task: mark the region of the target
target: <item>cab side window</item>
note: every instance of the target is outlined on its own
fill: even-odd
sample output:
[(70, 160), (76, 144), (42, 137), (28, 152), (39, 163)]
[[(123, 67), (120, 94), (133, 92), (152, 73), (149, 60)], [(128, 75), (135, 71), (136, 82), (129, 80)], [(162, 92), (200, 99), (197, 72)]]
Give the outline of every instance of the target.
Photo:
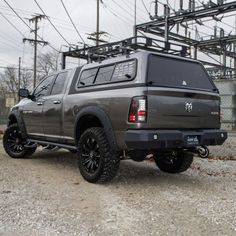
[(116, 65), (111, 65), (109, 66), (105, 66), (100, 68), (97, 74), (95, 84), (100, 84), (109, 83), (111, 79), (115, 66)]
[(35, 99), (36, 98), (37, 98), (49, 95), (51, 87), (54, 77), (54, 75), (50, 75), (52, 76), (49, 76), (42, 81), (36, 88), (34, 92)]
[(77, 86), (79, 87), (88, 86), (93, 84), (98, 70), (98, 68), (94, 68), (92, 69), (84, 70), (81, 75), (80, 77), (79, 84)]
[(65, 72), (58, 74), (56, 80), (55, 78), (55, 82), (54, 82), (52, 90), (51, 95), (61, 94), (62, 93), (65, 86), (65, 82), (67, 78), (68, 72)]
[(131, 61), (126, 61), (117, 63), (113, 73), (111, 81), (113, 82), (126, 81), (131, 80), (135, 77), (136, 71), (136, 61), (134, 60), (129, 60)]

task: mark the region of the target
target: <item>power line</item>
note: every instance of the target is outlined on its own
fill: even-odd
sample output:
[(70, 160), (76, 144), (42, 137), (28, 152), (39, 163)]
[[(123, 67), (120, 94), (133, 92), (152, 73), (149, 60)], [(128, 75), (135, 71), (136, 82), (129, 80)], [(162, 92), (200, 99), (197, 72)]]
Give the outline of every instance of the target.
[[(58, 22), (60, 22), (60, 26), (62, 24), (64, 25), (71, 26), (71, 22), (70, 21), (66, 21), (66, 20), (55, 17), (51, 17), (50, 15), (50, 19), (52, 19)], [(29, 16), (30, 14), (30, 17), (36, 13), (32, 11), (25, 11), (21, 9), (17, 8), (14, 8), (17, 10), (21, 12), (22, 12), (22, 14), (25, 14), (28, 18)], [(93, 28), (86, 25), (77, 24), (78, 28), (82, 28), (81, 27), (89, 31), (93, 30)], [(14, 14), (11, 14), (8, 12), (4, 13), (5, 15), (9, 16), (18, 17)], [(3, 10), (11, 11), (11, 9), (7, 9), (5, 6), (4, 8), (0, 6), (0, 9)], [(24, 13), (25, 12), (30, 12), (28, 13)], [(55, 25), (57, 26), (56, 23)]]
[(18, 48), (14, 45), (10, 44), (6, 42), (0, 41), (3, 45), (4, 44), (9, 47), (14, 48), (19, 51), (20, 51), (22, 50)]
[(235, 26), (230, 25), (222, 21), (219, 22), (233, 29), (235, 29)]
[[(70, 22), (69, 21), (65, 21), (61, 19), (53, 17), (49, 17), (52, 19), (55, 19), (58, 23), (59, 24), (54, 24), (57, 28), (61, 28), (70, 29), (68, 30), (74, 29)], [(83, 30), (79, 30), (86, 33), (87, 33), (92, 30), (93, 30), (93, 28), (85, 26), (86, 25), (79, 25), (80, 28), (83, 28)], [(14, 15), (9, 13), (4, 13), (4, 15), (15, 17), (17, 17), (14, 13)], [(57, 49), (53, 48), (54, 50), (58, 51)], [(34, 14), (33, 11), (32, 14)], [(51, 24), (49, 23), (48, 23), (49, 25)]]
[[(33, 30), (32, 29), (22, 18), (14, 9), (6, 0), (3, 1), (8, 5), (8, 6), (15, 14), (30, 30), (32, 33)], [(50, 47), (54, 50), (58, 52), (60, 52), (58, 50), (51, 45), (49, 43), (49, 47)], [(42, 37), (38, 36), (41, 40), (44, 40)]]
[[(9, 46), (11, 45), (8, 45), (9, 43), (13, 45), (13, 46), (10, 47), (15, 47), (15, 49), (17, 45), (17, 50), (19, 50), (19, 48), (22, 48), (22, 45), (18, 44), (18, 41), (7, 35), (2, 33), (0, 33), (0, 37), (8, 42), (2, 42), (5, 44)], [(22, 34), (20, 35), (24, 36), (22, 33), (23, 32), (18, 32)], [(0, 11), (0, 13), (4, 18), (4, 16)], [(12, 26), (14, 26), (10, 21), (8, 22), (11, 23)], [(18, 30), (17, 28), (14, 29)]]
[(14, 24), (12, 24), (10, 20), (4, 15), (2, 15), (4, 14), (0, 12), (0, 15), (13, 27), (17, 32), (18, 30), (18, 34), (19, 33), (24, 37), (25, 37), (23, 33), (17, 28), (16, 28)]
[[(212, 27), (208, 25), (203, 24), (202, 28), (203, 27), (204, 27), (208, 29), (210, 29), (214, 31), (214, 27)], [(209, 36), (212, 36), (212, 34), (206, 33), (205, 31), (205, 33), (201, 31), (198, 30), (198, 32)], [(187, 28), (191, 30), (191, 28), (189, 28), (189, 25), (193, 25), (196, 23), (189, 23), (187, 27)], [(202, 21), (200, 22), (204, 23), (208, 21), (212, 21), (213, 20), (208, 20), (206, 21)], [(224, 32), (227, 34), (231, 34), (229, 33), (228, 32), (224, 30)], [(220, 21), (220, 23), (224, 24), (224, 22)], [(219, 25), (217, 28), (221, 28)], [(232, 25), (232, 29), (236, 29), (233, 27)]]
[(31, 31), (32, 29), (31, 28), (22, 18), (12, 7), (6, 0), (3, 1), (8, 5), (8, 6), (18, 17)]
[(126, 17), (122, 17), (118, 16), (114, 10), (110, 7), (107, 5), (103, 7), (105, 7), (105, 9), (106, 9), (114, 16), (118, 18), (118, 19), (123, 21), (123, 22), (127, 24), (127, 23), (131, 25), (129, 21)]
[[(231, 25), (222, 21), (223, 20), (219, 20), (219, 22), (233, 29), (235, 29), (234, 26)], [(208, 19), (206, 20), (202, 20), (202, 23), (209, 21), (212, 21), (212, 19)], [(223, 14), (223, 18), (230, 17), (231, 16), (235, 16), (235, 14), (231, 14), (233, 15), (224, 16)], [(205, 27), (210, 29), (214, 30), (214, 28), (209, 26), (204, 25)], [(204, 5), (203, 4), (200, 0), (196, 0), (198, 1), (200, 5)], [(172, 8), (173, 12), (174, 11), (176, 10)], [(167, 3), (170, 7), (171, 7), (169, 3)], [(228, 34), (230, 33), (225, 32)]]
[[(111, 22), (114, 26), (116, 30), (117, 33), (120, 29), (121, 27), (123, 30), (124, 33), (125, 31), (126, 30), (122, 24), (119, 24), (119, 26), (116, 21), (115, 23), (113, 18), (111, 18)], [(112, 12), (108, 10), (109, 9), (104, 7), (104, 10), (109, 14), (116, 17), (120, 20), (123, 20), (119, 18), (115, 15), (113, 14), (112, 13)], [(117, 39), (117, 40), (121, 40), (123, 38), (119, 37), (118, 37), (112, 34), (109, 34), (110, 36)], [(117, 25), (119, 28), (118, 30)], [(124, 22), (126, 23), (125, 20)]]
[(126, 18), (126, 16), (122, 17), (119, 16), (114, 10), (115, 9), (113, 9), (109, 6), (108, 5), (107, 3), (102, 5), (113, 15), (127, 24), (127, 23), (131, 25), (133, 24), (130, 23), (130, 19)]
[[(146, 14), (146, 13), (143, 9), (143, 7), (141, 7), (137, 4), (136, 6), (138, 10), (139, 9), (141, 12)], [(133, 4), (128, 1), (127, 5), (128, 3)]]
[(121, 9), (127, 13), (128, 13), (129, 16), (130, 14), (131, 13), (127, 10), (121, 5), (114, 0), (111, 1), (113, 2)]
[(68, 12), (64, 3), (63, 0), (60, 0), (62, 4), (65, 11), (66, 11), (67, 15), (69, 18), (71, 22), (71, 23), (75, 29), (80, 38), (85, 45), (85, 42), (78, 30), (73, 21), (72, 22), (72, 18), (71, 18), (69, 13)]
[[(17, 70), (20, 68), (18, 67), (13, 67), (9, 66), (11, 67), (5, 66), (0, 66), (0, 69), (12, 69)], [(21, 71), (33, 71), (33, 69), (27, 68), (22, 68), (21, 66)], [(43, 72), (43, 70), (36, 70), (39, 72)]]
[(49, 18), (41, 7), (36, 0), (34, 0), (34, 1), (42, 12), (47, 18), (47, 19), (50, 23), (52, 26), (61, 37), (69, 46), (71, 45), (66, 39), (55, 26)]
[[(23, 9), (15, 8), (19, 13), (19, 11), (25, 14), (26, 15), (30, 15), (30, 16), (35, 13), (35, 12), (24, 10)], [(5, 6), (4, 5), (0, 5), (0, 8), (4, 8), (2, 9), (9, 11), (11, 10), (9, 9)]]
[(20, 48), (22, 48), (21, 45), (20, 45), (15, 41), (11, 40), (4, 36), (4, 33), (3, 36), (1, 33), (0, 35), (0, 39), (3, 39), (5, 41), (0, 41), (3, 43), (7, 45), (8, 46), (13, 45), (11, 47), (17, 48), (17, 50)]
[(141, 0), (142, 3), (146, 11), (149, 16), (151, 15), (146, 6), (143, 0)]
[[(123, 0), (121, 0), (123, 3), (125, 5), (129, 8), (131, 12), (135, 10), (133, 9), (132, 8), (129, 4), (127, 4), (129, 3)], [(139, 19), (140, 18), (142, 20), (146, 21), (146, 19), (142, 16), (140, 15)], [(138, 7), (135, 8), (140, 9)], [(142, 12), (143, 14), (143, 11)], [(146, 14), (146, 13), (145, 12), (145, 14)]]

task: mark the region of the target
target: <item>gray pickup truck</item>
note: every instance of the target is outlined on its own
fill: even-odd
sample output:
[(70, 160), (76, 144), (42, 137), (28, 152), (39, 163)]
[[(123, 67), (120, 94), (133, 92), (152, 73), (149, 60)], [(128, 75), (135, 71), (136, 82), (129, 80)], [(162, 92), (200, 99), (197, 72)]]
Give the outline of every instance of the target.
[(19, 95), (25, 98), (10, 111), (8, 125), (3, 140), (4, 149), (12, 158), (23, 158), (34, 153), (38, 145), (43, 145), (46, 149), (65, 148), (78, 155), (78, 166), (83, 177), (90, 182), (102, 182), (111, 180), (116, 174), (121, 159), (128, 157), (136, 161), (143, 161), (147, 157), (152, 156), (160, 170), (170, 173), (177, 173), (187, 170), (192, 163), (194, 154), (200, 152), (201, 156), (207, 155), (207, 145), (221, 145), (227, 138), (227, 132), (220, 129), (220, 101), (219, 92), (203, 67), (199, 62), (189, 59), (144, 51), (140, 51), (131, 54), (105, 60), (98, 63), (92, 63), (72, 69), (64, 70), (48, 76), (42, 80), (32, 93), (25, 89), (20, 89)]

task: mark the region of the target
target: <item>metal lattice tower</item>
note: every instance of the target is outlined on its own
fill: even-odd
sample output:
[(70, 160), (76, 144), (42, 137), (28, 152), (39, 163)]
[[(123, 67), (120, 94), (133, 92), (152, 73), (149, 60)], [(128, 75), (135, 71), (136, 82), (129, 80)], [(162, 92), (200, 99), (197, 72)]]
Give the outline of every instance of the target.
[[(220, 34), (217, 35), (216, 29), (209, 39), (197, 38), (198, 32), (197, 28), (195, 25), (195, 38), (190, 37), (192, 36), (187, 31), (189, 22), (193, 22), (196, 25), (203, 25), (203, 20), (208, 19), (218, 22), (224, 18), (224, 14), (236, 11), (236, 1), (227, 3), (223, 0), (219, 0), (215, 3), (212, 1), (208, 1), (205, 5), (203, 2), (201, 7), (196, 7), (195, 0), (189, 0), (187, 9), (184, 9), (183, 4), (183, 0), (180, 0), (179, 6), (179, 10), (172, 9), (174, 13), (170, 13), (170, 5), (164, 4), (164, 12), (160, 17), (157, 11), (158, 7), (156, 2), (155, 7), (155, 13), (151, 21), (142, 24), (136, 25), (136, 34), (140, 33), (153, 37), (155, 36), (163, 39), (166, 43), (171, 42), (179, 43), (188, 47), (192, 48), (194, 52), (192, 56), (196, 59), (198, 59), (198, 51), (224, 57), (223, 58), (221, 63), (205, 62), (206, 65), (210, 65), (216, 70), (220, 70), (223, 78), (227, 78), (228, 75), (232, 77), (232, 75), (236, 75), (235, 71), (236, 67), (236, 35), (225, 35), (224, 29), (220, 29)], [(234, 67), (227, 67), (227, 58), (234, 60)], [(179, 34), (179, 28), (181, 27), (185, 30), (185, 35)]]

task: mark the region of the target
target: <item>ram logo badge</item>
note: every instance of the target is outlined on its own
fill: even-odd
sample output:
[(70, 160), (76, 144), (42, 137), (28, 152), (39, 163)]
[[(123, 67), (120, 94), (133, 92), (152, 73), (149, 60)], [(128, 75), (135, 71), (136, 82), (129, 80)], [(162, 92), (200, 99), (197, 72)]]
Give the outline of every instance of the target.
[(185, 108), (187, 112), (191, 112), (193, 108), (193, 107), (191, 102), (185, 102)]

